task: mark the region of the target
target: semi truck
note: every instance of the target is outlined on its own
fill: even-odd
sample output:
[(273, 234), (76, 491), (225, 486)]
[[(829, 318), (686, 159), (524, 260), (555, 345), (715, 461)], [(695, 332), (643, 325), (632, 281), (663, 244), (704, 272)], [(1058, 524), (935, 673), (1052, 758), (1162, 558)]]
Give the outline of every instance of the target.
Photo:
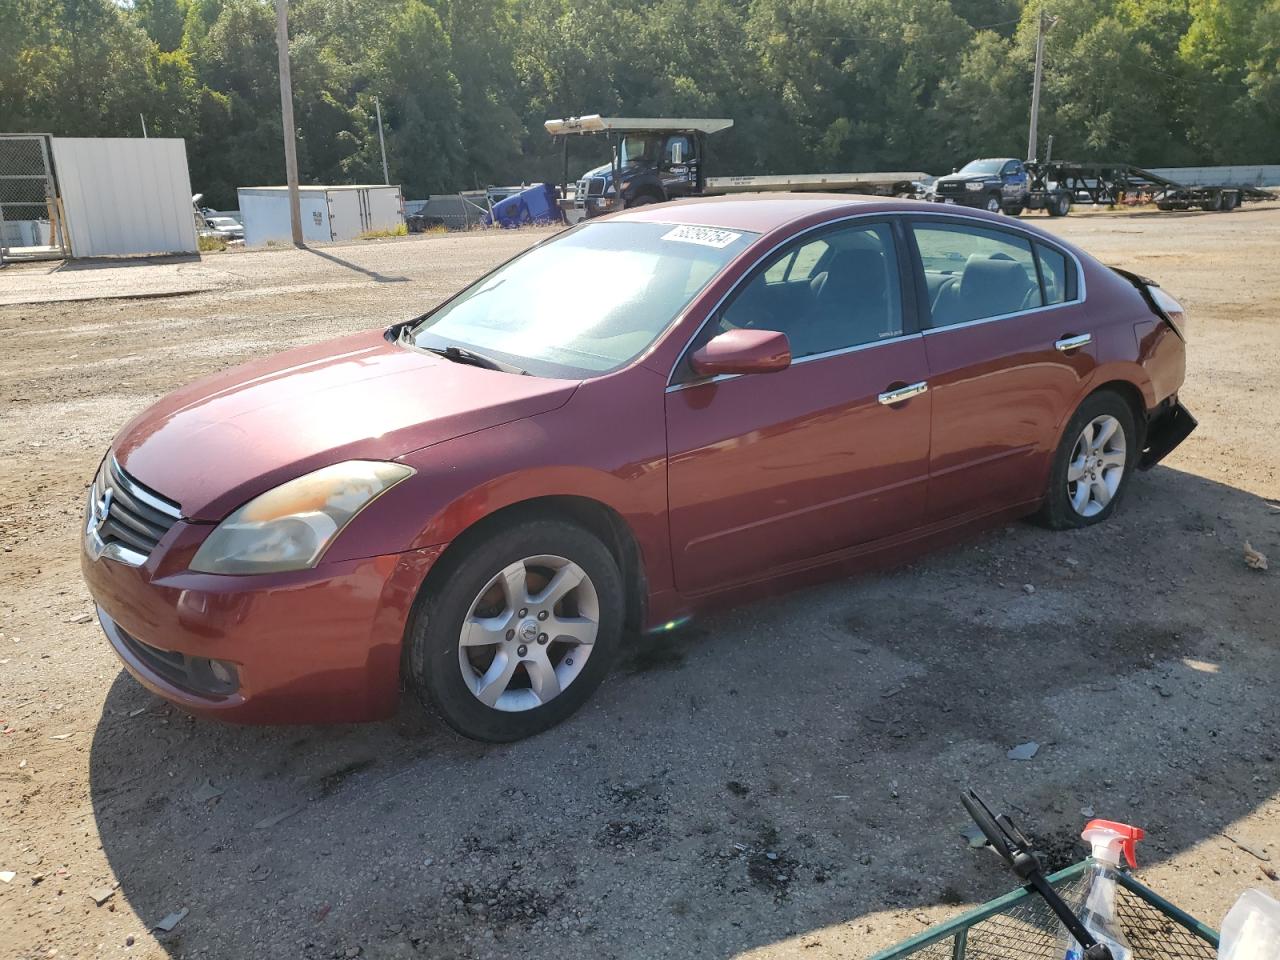
[[(560, 192), (560, 208), (570, 222), (621, 209), (691, 196), (709, 196), (762, 191), (819, 191), (898, 196), (913, 194), (926, 174), (915, 172), (811, 174), (707, 177), (707, 138), (734, 126), (728, 118), (622, 118), (587, 115), (545, 121), (545, 129), (562, 144), (563, 170)], [(569, 181), (569, 142), (581, 135), (604, 135), (610, 146), (610, 160), (587, 171), (573, 181)]]

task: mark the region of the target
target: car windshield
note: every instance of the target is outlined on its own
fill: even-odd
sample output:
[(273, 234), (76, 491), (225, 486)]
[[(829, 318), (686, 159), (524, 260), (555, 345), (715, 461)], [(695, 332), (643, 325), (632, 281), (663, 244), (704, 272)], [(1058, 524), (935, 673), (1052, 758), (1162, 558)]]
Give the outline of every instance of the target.
[(1005, 162), (1003, 159), (981, 159), (972, 161), (967, 164), (961, 169), (960, 173), (992, 174), (999, 173)]
[(429, 350), (459, 345), (540, 376), (577, 378), (597, 375), (618, 368), (644, 352), (718, 272), (751, 243), (758, 234), (698, 226), (640, 222), (587, 223), (529, 251), (480, 280), (413, 326), (408, 334), (415, 346)]

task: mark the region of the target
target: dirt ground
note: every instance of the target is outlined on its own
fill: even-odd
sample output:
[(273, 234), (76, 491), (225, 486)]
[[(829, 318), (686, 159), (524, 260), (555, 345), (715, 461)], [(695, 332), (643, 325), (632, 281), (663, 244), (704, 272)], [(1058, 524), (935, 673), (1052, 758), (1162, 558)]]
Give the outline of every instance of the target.
[[(266, 352), (412, 316), (543, 233), (501, 232), (208, 257), (148, 266), (17, 266), (0, 277), (0, 584), (0, 882), (0, 957), (325, 957), (438, 958), (861, 957), (1015, 885), (991, 855), (966, 847), (958, 792), (970, 784), (1016, 815), (1061, 866), (1084, 852), (1071, 844), (1089, 811), (1146, 827), (1139, 877), (1212, 926), (1248, 886), (1280, 893), (1280, 793), (1276, 705), (1280, 698), (1280, 391), (1280, 205), (1223, 214), (1080, 216), (1041, 222), (1104, 259), (1156, 277), (1186, 302), (1193, 316), (1186, 399), (1201, 427), (1164, 465), (1137, 477), (1119, 514), (1103, 527), (1065, 535), (1018, 523), (908, 566), (722, 612), (660, 639), (639, 640), (590, 704), (560, 729), (522, 744), (482, 747), (423, 719), (411, 702), (394, 722), (356, 727), (245, 729), (190, 719), (154, 699), (125, 674), (94, 623), (76, 559), (84, 489), (115, 430), (137, 411), (185, 381)], [(147, 293), (150, 272), (159, 278), (152, 298), (65, 300), (120, 290)], [(1244, 541), (1273, 557), (1270, 573), (1245, 567)], [(1009, 748), (1034, 739), (1041, 747), (1030, 762), (1009, 760)], [(169, 933), (152, 928), (176, 912), (185, 913)]]

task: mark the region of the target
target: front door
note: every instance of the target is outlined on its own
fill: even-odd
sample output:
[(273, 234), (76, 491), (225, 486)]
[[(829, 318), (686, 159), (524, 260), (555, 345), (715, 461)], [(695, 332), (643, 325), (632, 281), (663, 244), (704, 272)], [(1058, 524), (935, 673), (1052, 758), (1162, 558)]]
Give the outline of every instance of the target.
[(782, 331), (789, 337), (794, 362), (782, 372), (697, 380), (683, 361), (667, 394), (669, 512), (676, 585), (683, 593), (697, 593), (753, 579), (919, 525), (925, 506), (931, 397), (925, 388), (927, 365), (922, 337), (906, 326), (895, 231), (890, 223), (859, 221), (802, 238), (763, 262), (709, 322), (690, 350), (726, 330), (742, 327)]
[(1043, 493), (1050, 459), (1056, 447), (1059, 429), (1095, 366), (1090, 323), (1083, 303), (1075, 262), (1058, 248), (1021, 232), (943, 218), (921, 218), (912, 222), (930, 324), (924, 333), (933, 403), (928, 518), (930, 522), (981, 514), (1035, 499)]

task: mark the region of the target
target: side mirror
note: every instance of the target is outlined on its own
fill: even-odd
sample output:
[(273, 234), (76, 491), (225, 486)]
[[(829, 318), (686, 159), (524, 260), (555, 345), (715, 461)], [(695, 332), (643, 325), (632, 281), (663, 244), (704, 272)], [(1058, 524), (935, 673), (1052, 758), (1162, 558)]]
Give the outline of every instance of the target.
[(720, 333), (691, 355), (690, 363), (695, 373), (705, 377), (722, 375), (778, 372), (790, 366), (791, 354), (787, 336), (779, 331), (738, 329)]

